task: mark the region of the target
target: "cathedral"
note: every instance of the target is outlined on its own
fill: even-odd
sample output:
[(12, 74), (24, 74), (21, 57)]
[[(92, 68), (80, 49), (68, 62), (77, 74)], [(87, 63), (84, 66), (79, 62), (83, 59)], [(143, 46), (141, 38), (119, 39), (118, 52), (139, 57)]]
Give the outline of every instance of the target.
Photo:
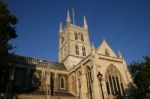
[[(60, 22), (59, 33), (59, 41), (58, 58), (58, 62), (49, 61), (36, 58), (28, 57), (17, 55), (13, 55), (14, 62), (15, 66), (12, 73), (13, 77), (12, 78), (13, 80), (11, 90), (12, 88), (12, 92), (23, 94), (31, 94), (46, 95), (50, 96), (49, 99), (123, 99), (130, 94), (129, 87), (133, 82), (130, 74), (127, 68), (127, 65), (125, 60), (121, 53), (122, 52), (115, 53), (108, 44), (105, 39), (101, 43), (98, 48), (95, 48), (93, 44), (91, 44), (89, 37), (88, 24), (86, 18), (87, 17), (83, 17), (83, 27), (78, 26), (73, 23), (73, 20), (71, 20), (69, 10), (67, 13), (66, 25), (62, 25)], [(46, 99), (44, 98), (38, 98), (41, 99)]]

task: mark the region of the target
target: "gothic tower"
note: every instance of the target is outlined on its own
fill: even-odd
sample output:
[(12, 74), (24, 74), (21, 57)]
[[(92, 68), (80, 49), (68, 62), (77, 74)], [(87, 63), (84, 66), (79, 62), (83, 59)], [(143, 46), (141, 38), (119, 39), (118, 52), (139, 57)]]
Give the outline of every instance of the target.
[(63, 29), (62, 23), (60, 23), (59, 36), (59, 52), (58, 56), (59, 58), (59, 62), (64, 63), (64, 64), (68, 70), (72, 68), (72, 67), (76, 65), (85, 57), (91, 53), (91, 46), (89, 38), (88, 27), (85, 16), (84, 17), (84, 22), (83, 27), (80, 27), (72, 23), (71, 20), (70, 15), (68, 10), (67, 14), (67, 18), (65, 27)]

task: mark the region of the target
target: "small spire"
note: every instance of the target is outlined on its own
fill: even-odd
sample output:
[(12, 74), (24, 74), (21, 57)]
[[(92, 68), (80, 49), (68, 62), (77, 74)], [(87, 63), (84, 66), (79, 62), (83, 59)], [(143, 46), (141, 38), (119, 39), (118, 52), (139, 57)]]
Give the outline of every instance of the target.
[(91, 52), (94, 57), (96, 50), (92, 42)]
[(71, 21), (69, 10), (68, 9), (67, 16), (67, 23), (70, 23)]
[(95, 48), (92, 42), (92, 49), (96, 49)]
[(88, 29), (87, 20), (86, 22), (86, 17), (84, 15), (84, 29), (87, 30)]
[(62, 22), (60, 22), (60, 25), (59, 32), (62, 32)]
[(102, 42), (104, 43), (105, 42), (106, 44), (106, 40), (105, 37), (103, 37)]
[(123, 57), (121, 52), (120, 51), (119, 49), (118, 52), (118, 58), (122, 59)]

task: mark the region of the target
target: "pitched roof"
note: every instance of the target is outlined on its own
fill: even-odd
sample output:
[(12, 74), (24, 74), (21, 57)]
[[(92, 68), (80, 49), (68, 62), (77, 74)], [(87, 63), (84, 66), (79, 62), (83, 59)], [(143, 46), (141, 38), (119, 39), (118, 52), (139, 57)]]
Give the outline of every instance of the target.
[(45, 60), (40, 59), (36, 58), (23, 56), (17, 55), (10, 55), (13, 56), (13, 59), (16, 65), (17, 64), (29, 66), (34, 66), (46, 68), (57, 70), (67, 71), (65, 70), (67, 70), (65, 66), (64, 65), (64, 64), (57, 62), (56, 62)]
[(98, 46), (97, 53), (104, 55), (106, 54), (106, 50), (109, 54), (109, 56), (113, 57), (117, 57), (117, 56), (108, 44), (105, 39), (104, 39), (99, 47)]

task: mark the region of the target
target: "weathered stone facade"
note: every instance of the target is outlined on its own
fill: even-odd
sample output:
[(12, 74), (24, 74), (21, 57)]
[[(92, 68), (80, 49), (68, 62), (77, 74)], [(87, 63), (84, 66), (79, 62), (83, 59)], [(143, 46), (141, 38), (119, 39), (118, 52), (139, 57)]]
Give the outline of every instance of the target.
[[(84, 26), (80, 27), (76, 25), (71, 23), (71, 19), (68, 10), (67, 17), (67, 23), (63, 29), (62, 23), (60, 24), (59, 37), (59, 49), (58, 54), (59, 62), (52, 62), (44, 60), (36, 59), (37, 58), (24, 57), (15, 55), (16, 62), (15, 65), (13, 82), (14, 90), (23, 91), (24, 93), (33, 92), (31, 93), (37, 92), (40, 94), (45, 94), (56, 96), (69, 96), (75, 97), (78, 99), (114, 99), (123, 97), (129, 95), (129, 87), (132, 83), (132, 80), (128, 71), (125, 59), (123, 57), (119, 51), (117, 56), (110, 47), (104, 39), (97, 49), (90, 43), (89, 37), (88, 26), (84, 16)], [(98, 81), (99, 74), (100, 72), (102, 76), (101, 80)], [(20, 89), (14, 89), (18, 87)], [(70, 99), (74, 99), (72, 98), (70, 97)]]

